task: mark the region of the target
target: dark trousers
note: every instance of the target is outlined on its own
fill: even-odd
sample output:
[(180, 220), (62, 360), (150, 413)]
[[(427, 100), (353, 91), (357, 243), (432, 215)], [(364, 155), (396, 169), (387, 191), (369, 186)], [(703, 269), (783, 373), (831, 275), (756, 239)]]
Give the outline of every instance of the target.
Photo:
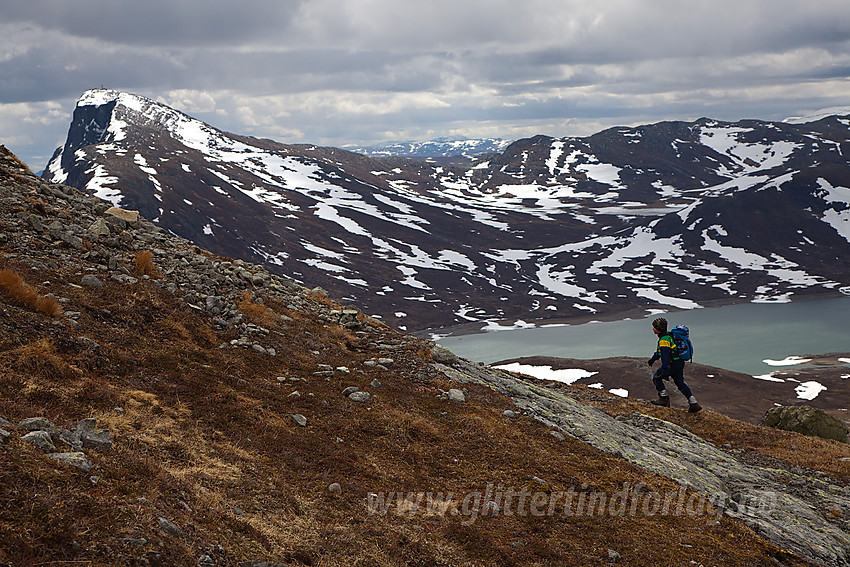
[[(684, 381), (683, 371), (685, 362), (681, 360), (672, 360), (669, 367), (669, 378), (671, 378), (678, 389), (687, 398), (691, 398), (692, 392), (688, 386)], [(653, 382), (658, 392), (660, 392), (666, 389), (662, 379), (668, 377), (657, 372), (653, 378)]]

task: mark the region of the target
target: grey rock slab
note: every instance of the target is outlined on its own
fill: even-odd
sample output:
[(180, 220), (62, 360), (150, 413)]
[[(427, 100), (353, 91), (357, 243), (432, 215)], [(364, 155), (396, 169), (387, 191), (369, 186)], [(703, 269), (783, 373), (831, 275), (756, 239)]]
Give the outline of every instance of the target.
[(4, 444), (8, 442), (10, 440), (11, 434), (5, 430), (4, 429), (0, 429), (0, 444)]
[(349, 397), (351, 394), (359, 391), (359, 388), (355, 386), (347, 386), (342, 392), (343, 397)]

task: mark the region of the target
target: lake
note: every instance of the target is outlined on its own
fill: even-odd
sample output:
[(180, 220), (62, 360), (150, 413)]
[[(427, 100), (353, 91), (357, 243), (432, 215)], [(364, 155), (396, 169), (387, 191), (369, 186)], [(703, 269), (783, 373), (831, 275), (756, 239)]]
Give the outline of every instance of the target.
[(655, 348), (656, 342), (650, 323), (658, 315), (667, 318), (670, 328), (677, 324), (688, 325), (695, 352), (694, 362), (755, 375), (764, 375), (779, 368), (765, 363), (765, 359), (780, 361), (790, 356), (833, 352), (850, 353), (850, 297), (785, 303), (749, 303), (652, 315), (644, 319), (631, 319), (609, 322), (544, 326), (527, 329), (498, 331), (441, 338), (436, 341), (464, 358), (485, 363), (526, 356), (545, 356), (586, 359), (626, 356), (650, 358)]

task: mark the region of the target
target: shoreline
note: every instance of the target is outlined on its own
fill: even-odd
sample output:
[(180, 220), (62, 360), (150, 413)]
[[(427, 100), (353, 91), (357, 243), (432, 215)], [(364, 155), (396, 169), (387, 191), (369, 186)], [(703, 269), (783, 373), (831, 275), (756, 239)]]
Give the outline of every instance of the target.
[(647, 319), (654, 315), (689, 312), (701, 309), (710, 309), (745, 304), (761, 305), (797, 303), (850, 297), (839, 292), (831, 293), (823, 293), (806, 294), (786, 302), (756, 302), (750, 299), (734, 300), (730, 301), (725, 299), (711, 300), (702, 303), (700, 308), (692, 309), (683, 309), (670, 306), (666, 309), (661, 306), (650, 306), (638, 307), (625, 311), (542, 319), (526, 319), (518, 317), (514, 322), (521, 320), (529, 325), (529, 327), (506, 328), (501, 330), (489, 331), (484, 328), (491, 323), (509, 325), (510, 321), (481, 321), (465, 323), (448, 327), (434, 328), (408, 333), (419, 338), (431, 339), (435, 336), (442, 338), (468, 336), (493, 332), (512, 331), (553, 326), (576, 326), (594, 322), (610, 322), (628, 320)]

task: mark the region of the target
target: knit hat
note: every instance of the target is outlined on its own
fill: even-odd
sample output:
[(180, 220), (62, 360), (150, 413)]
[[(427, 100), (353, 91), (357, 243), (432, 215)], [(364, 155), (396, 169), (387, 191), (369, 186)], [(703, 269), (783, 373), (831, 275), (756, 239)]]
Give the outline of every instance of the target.
[(652, 326), (660, 332), (665, 334), (667, 330), (667, 319), (659, 317), (652, 322)]

